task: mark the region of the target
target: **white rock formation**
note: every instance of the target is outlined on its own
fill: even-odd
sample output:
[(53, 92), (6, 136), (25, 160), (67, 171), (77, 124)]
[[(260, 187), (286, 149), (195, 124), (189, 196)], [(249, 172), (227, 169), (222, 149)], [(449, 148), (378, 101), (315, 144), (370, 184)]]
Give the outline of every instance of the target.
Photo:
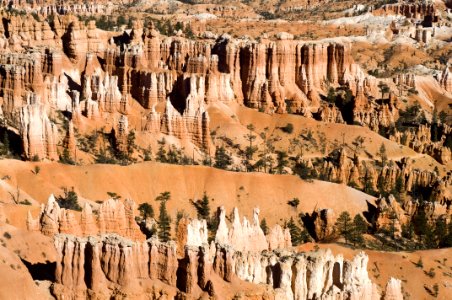
[(226, 220), (224, 207), (220, 207), (219, 223), (215, 238), (215, 242), (224, 245), (230, 245), (235, 251), (250, 251), (259, 252), (265, 250), (271, 250), (281, 248), (286, 248), (291, 247), (290, 234), (288, 230), (284, 230), (278, 225), (272, 228), (268, 237), (265, 236), (260, 226), (259, 219), (259, 209), (255, 208), (253, 211), (253, 220), (251, 224), (245, 216), (241, 223), (238, 209), (234, 207), (232, 225), (229, 230)]

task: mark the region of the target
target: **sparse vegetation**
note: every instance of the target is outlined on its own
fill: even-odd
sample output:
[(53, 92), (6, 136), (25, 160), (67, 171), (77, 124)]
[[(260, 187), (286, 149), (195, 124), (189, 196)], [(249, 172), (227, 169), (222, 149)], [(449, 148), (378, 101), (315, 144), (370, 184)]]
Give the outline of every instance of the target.
[(59, 206), (62, 208), (78, 211), (81, 211), (82, 209), (78, 202), (78, 196), (74, 189), (74, 187), (71, 187), (70, 189), (66, 187), (62, 187), (63, 193), (63, 194), (56, 197), (56, 200)]

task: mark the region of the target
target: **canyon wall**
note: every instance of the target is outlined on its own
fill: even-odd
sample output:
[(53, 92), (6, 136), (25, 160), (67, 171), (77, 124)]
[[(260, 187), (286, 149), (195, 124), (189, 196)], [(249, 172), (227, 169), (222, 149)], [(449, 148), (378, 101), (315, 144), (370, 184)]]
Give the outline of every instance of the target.
[[(94, 21), (84, 23), (69, 15), (56, 16), (50, 24), (27, 16), (4, 16), (5, 22), (0, 26), (5, 33), (0, 51), (0, 81), (3, 94), (2, 117), (14, 128), (19, 129), (18, 111), (25, 105), (39, 102), (52, 118), (57, 110), (73, 121), (75, 129), (90, 122), (97, 122), (112, 117), (117, 121), (127, 115), (131, 130), (168, 135), (193, 144), (204, 153), (214, 153), (211, 137), (210, 118), (207, 111), (208, 106), (236, 103), (270, 113), (292, 112), (327, 122), (360, 124), (377, 131), (394, 125), (398, 117), (398, 99), (392, 92), (379, 103), (370, 99), (379, 95), (376, 78), (365, 73), (352, 59), (350, 45), (331, 42), (305, 42), (294, 40), (291, 34), (280, 32), (273, 41), (264, 35), (259, 41), (233, 38), (226, 34), (215, 39), (187, 39), (180, 33), (171, 37), (161, 36), (151, 21), (145, 28), (141, 21), (134, 21), (132, 29), (121, 33), (110, 33), (97, 29)], [(331, 89), (340, 86), (354, 104), (347, 109), (353, 110), (352, 116), (344, 118), (344, 109), (323, 101)], [(50, 153), (40, 153), (40, 158), (56, 159), (54, 153), (63, 153), (63, 148), (51, 149)], [(440, 78), (443, 89), (448, 89), (449, 76), (447, 68)], [(22, 136), (25, 145), (30, 142), (32, 148), (42, 147), (36, 138), (25, 141), (26, 131)], [(56, 138), (55, 145), (66, 145), (63, 135)], [(431, 154), (447, 161), (448, 153), (436, 153)], [(413, 77), (397, 78), (410, 84)], [(46, 136), (42, 139), (47, 143), (52, 139)], [(141, 125), (135, 121), (140, 113)], [(24, 158), (31, 158), (28, 153), (24, 152)], [(10, 49), (21, 50), (11, 54)]]
[[(76, 295), (93, 295), (107, 297), (114, 292), (133, 297), (148, 291), (162, 289), (164, 294), (170, 297), (176, 294), (183, 295), (188, 299), (194, 299), (203, 294), (214, 296), (219, 290), (224, 291), (223, 296), (233, 295), (231, 290), (226, 290), (230, 283), (241, 280), (256, 284), (255, 297), (269, 295), (273, 299), (310, 299), (317, 297), (364, 299), (381, 299), (382, 291), (368, 278), (367, 267), (368, 257), (362, 252), (349, 261), (343, 259), (341, 255), (335, 256), (329, 251), (298, 253), (285, 250), (281, 252), (237, 251), (230, 246), (217, 243), (185, 246), (182, 257), (178, 260), (175, 242), (162, 243), (153, 238), (142, 242), (135, 242), (110, 234), (99, 237), (77, 237), (58, 233), (55, 237), (55, 244), (59, 257), (56, 270), (56, 281), (51, 290), (58, 300)], [(403, 299), (400, 289), (400, 280), (391, 278), (386, 288), (388, 299)], [(263, 292), (259, 285), (266, 285), (270, 290)]]

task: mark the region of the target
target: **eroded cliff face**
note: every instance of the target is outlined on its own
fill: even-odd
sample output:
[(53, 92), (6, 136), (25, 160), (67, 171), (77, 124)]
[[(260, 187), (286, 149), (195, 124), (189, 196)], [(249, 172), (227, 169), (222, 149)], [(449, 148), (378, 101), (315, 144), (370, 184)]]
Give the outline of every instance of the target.
[(96, 214), (89, 203), (85, 204), (80, 213), (72, 210), (61, 208), (53, 195), (51, 195), (46, 205), (42, 205), (40, 214), (38, 219), (34, 219), (30, 213), (27, 215), (27, 226), (30, 231), (39, 231), (48, 236), (52, 236), (58, 233), (69, 234), (79, 236), (87, 236), (114, 233), (134, 241), (144, 240), (145, 236), (140, 230), (135, 220), (135, 203), (131, 200), (126, 200), (123, 202), (119, 200), (110, 199), (104, 202), (96, 208)]
[[(133, 242), (117, 235), (109, 234), (96, 237), (77, 237), (60, 233), (55, 236), (55, 244), (59, 257), (56, 270), (56, 281), (52, 289), (53, 294), (59, 299), (78, 295), (102, 297), (108, 297), (116, 293), (129, 297), (136, 297), (150, 291), (157, 291), (171, 298), (177, 293), (188, 299), (194, 299), (202, 295), (215, 296), (219, 290), (224, 291), (223, 297), (233, 296), (233, 291), (227, 289), (232, 282), (242, 280), (256, 285), (256, 297), (269, 297), (273, 299), (312, 299), (316, 297), (324, 298), (381, 299), (382, 291), (368, 278), (367, 267), (368, 257), (362, 252), (349, 261), (343, 259), (341, 255), (335, 256), (329, 251), (302, 253), (296, 253), (289, 249), (268, 251), (245, 250), (239, 251), (228, 245), (216, 243), (207, 244), (204, 221), (187, 221), (180, 228), (188, 238), (178, 259), (175, 242), (162, 243), (154, 238), (144, 241)], [(384, 299), (403, 299), (399, 280), (391, 278), (387, 285)], [(265, 291), (260, 288), (261, 284), (268, 287)], [(156, 298), (155, 294), (151, 294), (150, 298)]]
[[(441, 124), (439, 122), (430, 126), (421, 124), (417, 128), (402, 132), (395, 130), (394, 134), (390, 136), (390, 139), (400, 144), (407, 146), (420, 153), (425, 153), (431, 156), (441, 163), (446, 164), (451, 160), (452, 156), (450, 149), (446, 145), (446, 141), (452, 137), (452, 128), (446, 124)], [(435, 136), (434, 138), (432, 135), (432, 131)]]
[(446, 66), (446, 67), (439, 77), (439, 82), (443, 89), (449, 92), (452, 92), (452, 75), (450, 71), (450, 66)]
[[(255, 285), (254, 297), (269, 297), (273, 299), (312, 299), (316, 297), (364, 299), (381, 299), (382, 291), (369, 278), (367, 271), (368, 257), (362, 252), (350, 261), (345, 260), (341, 255), (335, 256), (328, 250), (298, 254), (291, 246), (289, 232), (276, 225), (266, 237), (259, 226), (259, 209), (254, 210), (252, 224), (245, 218), (240, 222), (238, 211), (234, 210), (231, 226), (225, 218), (225, 211), (222, 207), (219, 212), (219, 222), (214, 241), (208, 244), (208, 231), (206, 221), (184, 218), (180, 220), (176, 235), (177, 239), (166, 243), (161, 242), (154, 236), (147, 240), (137, 231), (132, 201), (108, 200), (97, 209), (95, 218), (90, 205), (86, 204), (78, 221), (73, 212), (60, 208), (52, 195), (47, 205), (42, 208), (39, 220), (34, 220), (29, 213), (27, 224), (28, 230), (38, 230), (54, 239), (58, 257), (56, 261), (55, 280), (50, 292), (58, 299), (83, 297), (107, 298), (119, 294), (126, 297), (139, 298), (146, 294), (154, 300), (163, 295), (170, 299), (178, 295), (192, 300), (203, 295), (233, 297), (235, 292), (230, 286), (242, 280)], [(400, 281), (392, 278), (386, 288), (387, 299), (401, 299)]]
[(387, 4), (373, 13), (378, 14), (376, 15), (383, 14), (393, 14), (405, 16), (406, 18), (423, 20), (427, 16), (434, 17), (438, 15), (437, 9), (434, 3), (424, 2), (412, 2), (414, 3), (406, 2), (402, 2), (398, 3), (392, 4)]
[[(40, 22), (31, 17), (10, 16), (6, 15), (1, 25), (5, 35), (0, 40), (0, 80), (3, 96), (2, 115), (13, 128), (20, 128), (17, 112), (27, 105), (38, 104), (50, 115), (62, 110), (76, 128), (110, 118), (119, 120), (121, 114), (136, 118), (137, 110), (133, 104), (139, 102), (142, 122), (139, 130), (157, 134), (161, 133), (190, 142), (205, 153), (211, 153), (210, 120), (207, 110), (208, 105), (225, 104), (234, 102), (267, 112), (294, 112), (309, 117), (320, 109), (321, 120), (332, 122), (344, 122), (337, 108), (321, 107), (320, 97), (329, 86), (347, 85), (353, 93), (364, 98), (377, 92), (374, 78), (365, 74), (350, 56), (350, 46), (345, 44), (320, 42), (302, 42), (294, 40), (292, 35), (285, 33), (278, 34), (274, 42), (264, 37), (260, 42), (233, 38), (225, 34), (216, 40), (206, 39), (191, 40), (178, 35), (171, 37), (161, 36), (152, 23), (145, 29), (141, 21), (134, 21), (131, 31), (113, 34), (97, 29), (94, 20), (87, 23), (80, 22), (73, 16), (55, 16), (51, 23)], [(357, 121), (372, 127), (374, 123), (385, 126), (393, 122), (394, 114), (390, 109), (370, 107), (366, 111), (366, 116), (357, 117)], [(48, 144), (72, 146), (64, 141), (65, 137), (49, 137), (46, 132), (43, 139), (50, 153), (39, 152), (41, 158), (54, 159), (63, 149)], [(26, 140), (26, 136), (38, 134), (24, 131), (21, 137), (27, 147), (40, 148), (40, 141), (35, 138)], [(25, 149), (24, 157), (30, 159), (29, 150)], [(110, 129), (117, 124), (107, 124)], [(74, 149), (68, 149), (71, 154)]]
[[(449, 188), (452, 183), (450, 175), (441, 176), (433, 171), (414, 168), (409, 158), (403, 158), (398, 164), (393, 161), (388, 162), (377, 171), (374, 165), (360, 160), (355, 154), (351, 155), (345, 148), (341, 149), (336, 158), (332, 157), (323, 161), (323, 163), (315, 167), (316, 171), (324, 176), (329, 181), (334, 181), (348, 184), (353, 183), (362, 188), (366, 184), (377, 190), (378, 186), (378, 182), (383, 183), (390, 190), (396, 186), (398, 180), (402, 188), (409, 192), (418, 187), (431, 187), (435, 191), (432, 195), (432, 200), (442, 204), (446, 204), (450, 202), (450, 196), (446, 196), (440, 189)], [(305, 163), (312, 166), (311, 162), (308, 161)], [(448, 156), (449, 151), (445, 150)], [(444, 147), (441, 149), (449, 149)], [(430, 143), (426, 142), (427, 146)]]

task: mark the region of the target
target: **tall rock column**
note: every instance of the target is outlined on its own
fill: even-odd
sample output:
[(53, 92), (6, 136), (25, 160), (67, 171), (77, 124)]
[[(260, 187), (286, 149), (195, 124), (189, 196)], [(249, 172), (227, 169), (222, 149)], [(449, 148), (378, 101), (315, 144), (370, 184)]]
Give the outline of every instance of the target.
[(28, 160), (36, 156), (42, 159), (58, 160), (58, 155), (56, 146), (58, 141), (58, 131), (56, 125), (49, 120), (44, 106), (37, 104), (27, 105), (22, 107), (20, 111), (20, 134), (22, 141), (24, 155)]

